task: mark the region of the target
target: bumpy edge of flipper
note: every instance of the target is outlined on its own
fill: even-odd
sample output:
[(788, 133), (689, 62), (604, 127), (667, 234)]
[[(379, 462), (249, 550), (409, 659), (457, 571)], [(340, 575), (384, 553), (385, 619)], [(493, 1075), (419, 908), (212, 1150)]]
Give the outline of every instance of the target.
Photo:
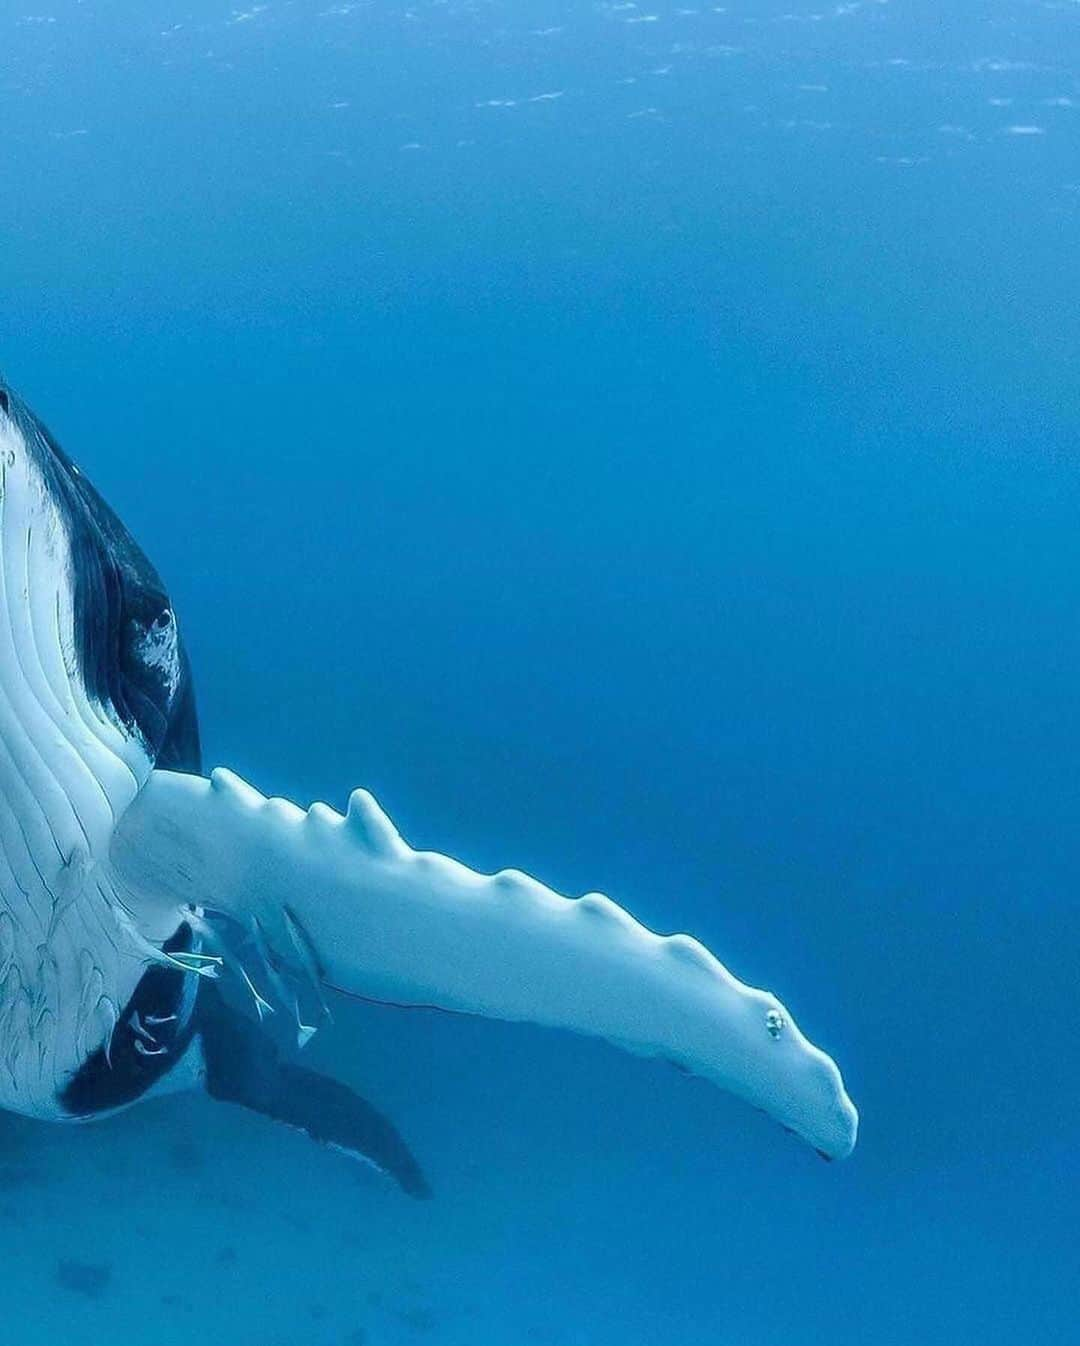
[[(306, 812), (285, 800), (267, 799), (228, 770), (218, 769), (209, 779), (156, 770), (117, 829), (112, 852), (113, 870), (132, 910), (160, 919), (162, 902), (187, 917), (197, 905), (255, 932), (268, 953), (260, 998), (270, 1002), (273, 978), (282, 974), (370, 999), (535, 1023), (598, 1036), (637, 1054), (661, 1057), (742, 1097), (800, 1135), (828, 1158), (844, 1157), (854, 1146), (858, 1119), (834, 1062), (806, 1039), (776, 997), (738, 981), (696, 940), (686, 935), (658, 936), (602, 894), (569, 900), (516, 870), (483, 876), (444, 856), (411, 850), (368, 792), (354, 791), (345, 816), (319, 803)], [(311, 1023), (296, 1002), (300, 1029)]]

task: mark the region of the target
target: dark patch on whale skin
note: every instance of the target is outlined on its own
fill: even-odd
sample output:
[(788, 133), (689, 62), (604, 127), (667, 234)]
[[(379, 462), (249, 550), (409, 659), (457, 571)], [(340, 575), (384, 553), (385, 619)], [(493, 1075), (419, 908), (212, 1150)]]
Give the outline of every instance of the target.
[[(199, 732), (191, 672), (166, 589), (155, 568), (105, 501), (67, 456), (49, 430), (0, 377), (0, 410), (16, 424), (63, 520), (71, 548), (75, 646), (79, 674), (89, 696), (143, 741), (152, 765), (195, 773), (202, 771)], [(167, 646), (166, 657), (152, 657), (151, 651)]]
[[(127, 1107), (137, 1101), (179, 1064), (194, 1036), (194, 1013), (199, 989), (191, 973), (155, 964), (142, 975), (108, 1042), (94, 1049), (59, 1092), (58, 1100), (70, 1118), (84, 1119)], [(184, 923), (163, 947), (166, 953), (189, 952), (196, 946), (190, 928)]]
[[(120, 1017), (109, 1043), (96, 1048), (60, 1092), (59, 1100), (71, 1118), (85, 1118), (131, 1105), (163, 1078), (180, 1060), (192, 1040), (196, 988), (191, 982), (191, 974), (157, 964), (144, 973)], [(191, 930), (185, 923), (163, 947), (166, 953), (188, 952), (195, 946)]]

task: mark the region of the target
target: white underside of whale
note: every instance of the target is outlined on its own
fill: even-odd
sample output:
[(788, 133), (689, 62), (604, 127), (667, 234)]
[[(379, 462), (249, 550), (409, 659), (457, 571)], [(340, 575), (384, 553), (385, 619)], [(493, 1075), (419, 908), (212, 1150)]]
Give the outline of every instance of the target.
[[(82, 1060), (111, 1033), (121, 1009), (145, 969), (145, 954), (103, 866), (114, 828), (152, 769), (145, 748), (88, 698), (76, 671), (70, 547), (63, 523), (17, 432), (0, 416), (0, 1106), (38, 1116), (60, 1115), (55, 1094)], [(147, 926), (146, 934), (162, 940), (172, 931)]]

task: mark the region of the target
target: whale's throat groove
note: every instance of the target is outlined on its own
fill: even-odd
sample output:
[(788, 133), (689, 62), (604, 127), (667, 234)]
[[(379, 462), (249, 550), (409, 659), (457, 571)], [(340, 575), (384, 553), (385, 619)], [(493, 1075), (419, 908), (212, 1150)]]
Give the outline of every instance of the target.
[(153, 765), (145, 743), (87, 688), (80, 659), (75, 562), (77, 519), (69, 515), (48, 474), (62, 471), (33, 427), (3, 415), (0, 424), (0, 1106), (40, 1115), (62, 1114), (56, 1095), (84, 1058), (112, 1032), (118, 1008), (143, 971), (137, 941), (128, 940), (106, 867), (111, 833)]

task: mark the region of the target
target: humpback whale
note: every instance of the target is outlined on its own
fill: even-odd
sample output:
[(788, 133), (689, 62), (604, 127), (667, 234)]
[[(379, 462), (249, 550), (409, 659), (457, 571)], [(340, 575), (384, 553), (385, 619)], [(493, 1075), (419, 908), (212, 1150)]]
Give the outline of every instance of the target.
[(28, 405), (0, 379), (0, 1107), (50, 1121), (89, 1121), (164, 1090), (191, 1086), (299, 1128), (379, 1166), (415, 1196), (429, 1191), (422, 1171), (390, 1120), (340, 1082), (304, 1069), (270, 1032), (270, 1023), (287, 1022), (298, 1048), (325, 1022), (336, 995), (534, 1023), (596, 1036), (638, 1055), (662, 1058), (739, 1096), (833, 1159), (854, 1148), (858, 1119), (835, 1062), (806, 1038), (775, 995), (741, 983), (696, 938), (654, 933), (601, 893), (568, 899), (515, 869), (485, 876), (444, 855), (412, 849), (368, 791), (356, 789), (344, 812), (267, 797), (224, 767), (204, 775), (192, 673), (175, 612), (160, 576), (118, 518)]

